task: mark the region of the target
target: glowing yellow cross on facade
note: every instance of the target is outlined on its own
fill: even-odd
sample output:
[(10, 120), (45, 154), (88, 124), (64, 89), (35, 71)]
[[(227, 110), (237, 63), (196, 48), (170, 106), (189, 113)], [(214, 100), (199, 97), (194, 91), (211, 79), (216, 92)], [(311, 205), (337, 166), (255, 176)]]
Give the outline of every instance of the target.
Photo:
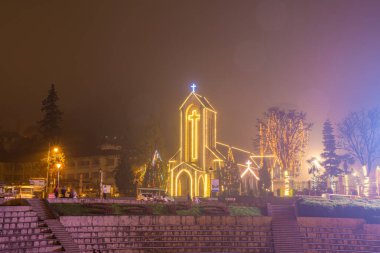
[(188, 115), (188, 120), (192, 121), (191, 122), (191, 156), (192, 160), (196, 160), (198, 157), (198, 120), (200, 119), (200, 115), (198, 113), (197, 115), (197, 110), (193, 110), (191, 115)]

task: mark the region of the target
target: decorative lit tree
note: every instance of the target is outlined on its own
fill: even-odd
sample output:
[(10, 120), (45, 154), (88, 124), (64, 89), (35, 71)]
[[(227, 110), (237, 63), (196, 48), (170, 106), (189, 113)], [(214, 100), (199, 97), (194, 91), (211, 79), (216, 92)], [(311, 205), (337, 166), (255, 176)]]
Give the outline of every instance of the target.
[(224, 166), (220, 169), (219, 173), (220, 179), (220, 185), (222, 186), (223, 190), (223, 194), (226, 196), (237, 196), (239, 193), (239, 189), (241, 182), (240, 173), (239, 168), (234, 160), (234, 156), (233, 158), (231, 147), (228, 152), (227, 160), (225, 161)]
[(321, 165), (316, 157), (313, 157), (309, 159), (308, 158), (307, 162), (309, 166), (308, 172), (311, 176), (311, 189), (313, 193), (314, 191), (314, 195), (318, 195), (324, 192), (326, 192), (327, 189), (326, 174), (321, 172)]
[(264, 143), (267, 143), (274, 156), (276, 157), (280, 166), (283, 171), (288, 171), (289, 176), (298, 176), (301, 165), (301, 161), (307, 144), (309, 131), (311, 130), (312, 124), (306, 121), (306, 114), (302, 112), (298, 112), (294, 110), (285, 111), (273, 106), (264, 113), (263, 118), (258, 120), (258, 126), (264, 134), (262, 136)]
[(362, 165), (364, 177), (364, 195), (376, 195), (376, 171), (374, 168), (374, 162), (379, 157), (380, 151), (380, 110), (376, 108), (369, 110), (364, 110), (357, 112), (352, 112), (344, 118), (344, 119), (339, 125), (339, 131), (342, 148), (344, 149)]
[(343, 170), (339, 167), (340, 163), (340, 157), (336, 153), (336, 145), (333, 126), (329, 120), (326, 120), (323, 127), (323, 143), (324, 147), (323, 152), (320, 156), (324, 159), (320, 164), (324, 167), (326, 176), (329, 180), (329, 187), (335, 192), (336, 188), (335, 183), (335, 179), (343, 173)]
[(43, 117), (41, 121), (37, 122), (39, 123), (40, 131), (43, 137), (50, 142), (56, 141), (61, 134), (61, 130), (62, 114), (63, 114), (58, 107), (57, 103), (59, 99), (54, 84), (52, 84), (48, 92), (48, 95), (42, 102), (41, 112), (43, 113)]
[(144, 174), (143, 186), (145, 187), (156, 188), (161, 188), (161, 189), (165, 188), (167, 179), (167, 168), (164, 164), (158, 151), (156, 149), (151, 159), (147, 164), (146, 166), (146, 170)]

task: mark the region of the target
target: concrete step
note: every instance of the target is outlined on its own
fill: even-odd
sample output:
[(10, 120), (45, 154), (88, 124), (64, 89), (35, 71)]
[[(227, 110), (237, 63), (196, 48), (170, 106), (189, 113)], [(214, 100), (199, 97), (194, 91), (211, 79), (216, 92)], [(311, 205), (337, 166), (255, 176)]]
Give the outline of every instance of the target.
[(78, 246), (74, 241), (71, 236), (70, 233), (67, 232), (65, 228), (58, 220), (54, 219), (49, 219), (45, 221), (46, 223), (52, 231), (53, 233), (59, 241), (65, 250), (71, 253), (80, 253), (80, 250)]

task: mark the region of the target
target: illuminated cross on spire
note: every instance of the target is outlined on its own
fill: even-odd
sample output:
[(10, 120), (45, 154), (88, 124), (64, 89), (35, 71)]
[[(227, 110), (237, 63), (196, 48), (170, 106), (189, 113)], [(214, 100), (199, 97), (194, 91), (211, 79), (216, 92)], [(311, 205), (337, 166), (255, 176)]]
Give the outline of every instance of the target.
[(193, 94), (195, 91), (196, 86), (197, 87), (195, 83), (191, 83), (193, 84), (190, 86), (192, 89)]
[(247, 165), (247, 166), (246, 170), (241, 174), (241, 178), (242, 178), (248, 173), (246, 172), (250, 172), (256, 179), (256, 180), (260, 180), (258, 176), (257, 178), (257, 176), (252, 170), (250, 166), (252, 163), (249, 159), (246, 163)]

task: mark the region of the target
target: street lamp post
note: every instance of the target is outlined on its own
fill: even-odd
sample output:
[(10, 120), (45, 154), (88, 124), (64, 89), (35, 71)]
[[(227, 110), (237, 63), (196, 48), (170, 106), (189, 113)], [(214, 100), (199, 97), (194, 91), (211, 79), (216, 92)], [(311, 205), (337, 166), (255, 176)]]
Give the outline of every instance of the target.
[(45, 191), (45, 198), (48, 198), (49, 188), (49, 182), (50, 184), (49, 180), (50, 164), (50, 142), (49, 144), (48, 152), (47, 161), (47, 167), (46, 174)]
[(57, 185), (59, 189), (59, 181), (60, 173), (60, 169), (62, 165), (61, 163), (57, 163), (56, 165), (57, 169)]

